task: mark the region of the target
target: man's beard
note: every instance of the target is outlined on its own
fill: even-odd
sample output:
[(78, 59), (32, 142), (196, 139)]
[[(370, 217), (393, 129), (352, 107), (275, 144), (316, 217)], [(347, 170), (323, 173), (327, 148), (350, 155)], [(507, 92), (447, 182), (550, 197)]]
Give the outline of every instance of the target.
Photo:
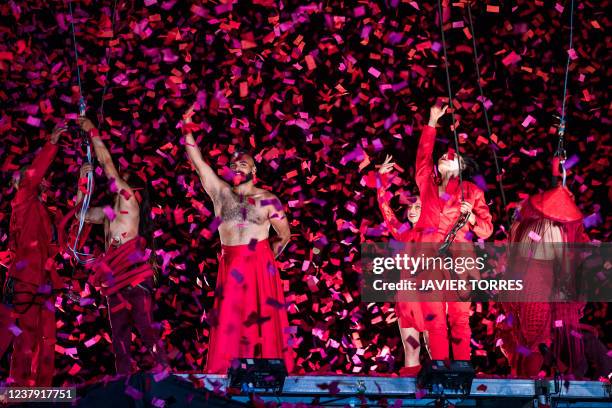
[(233, 183), (235, 187), (242, 185), (249, 182), (253, 180), (253, 175), (252, 173), (244, 174), (240, 172), (235, 172), (235, 176), (233, 178)]

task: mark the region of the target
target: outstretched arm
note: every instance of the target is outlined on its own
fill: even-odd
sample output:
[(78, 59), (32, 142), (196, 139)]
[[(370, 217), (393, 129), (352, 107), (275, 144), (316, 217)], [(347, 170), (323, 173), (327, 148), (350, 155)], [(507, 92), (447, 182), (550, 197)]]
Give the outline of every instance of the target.
[(379, 173), (381, 176), (381, 186), (377, 188), (377, 197), (379, 208), (389, 231), (395, 240), (402, 241), (407, 240), (406, 235), (410, 229), (407, 225), (402, 224), (397, 218), (389, 203), (390, 199), (388, 196), (387, 187), (387, 178), (386, 174), (390, 172), (395, 164), (391, 161), (393, 156), (387, 155), (385, 162), (380, 166)]
[(282, 205), (279, 199), (272, 194), (270, 199), (266, 200), (270, 208), (269, 217), (271, 224), (278, 236), (278, 239), (271, 245), (276, 258), (280, 255), (288, 243), (291, 236), (290, 227)]
[[(79, 183), (77, 189), (77, 205), (81, 203), (87, 190), (86, 178), (88, 172), (93, 171), (93, 167), (90, 163), (86, 163), (81, 167), (80, 174)], [(104, 223), (105, 215), (102, 207), (90, 207), (87, 212), (85, 218), (85, 223), (100, 224)], [(75, 211), (75, 218), (80, 218), (80, 211)]]
[(183, 127), (185, 134), (185, 147), (189, 158), (196, 171), (207, 194), (212, 198), (216, 197), (221, 189), (226, 186), (228, 186), (203, 159), (200, 149), (197, 145), (192, 132), (193, 128), (192, 117), (194, 113), (195, 103), (187, 111), (184, 116), (183, 123)]
[(428, 125), (423, 128), (418, 147), (416, 161), (416, 171), (415, 178), (419, 188), (427, 183), (433, 171), (433, 151), (435, 143), (436, 127), (439, 118), (444, 115), (448, 106), (441, 107), (434, 105), (430, 110), (430, 116)]
[(60, 127), (58, 126), (53, 129), (48, 141), (42, 149), (37, 155), (31, 165), (27, 169), (22, 180), (20, 180), (20, 188), (22, 192), (36, 192), (38, 187), (42, 181), (47, 171), (57, 154), (58, 150), (57, 144), (62, 133), (63, 133), (68, 129), (65, 127)]
[(81, 127), (84, 131), (91, 135), (91, 140), (97, 159), (102, 166), (107, 177), (111, 180), (113, 180), (120, 194), (126, 194), (132, 197), (133, 193), (126, 181), (121, 178), (112, 160), (110, 153), (99, 135), (98, 131), (90, 120), (82, 116), (79, 120)]

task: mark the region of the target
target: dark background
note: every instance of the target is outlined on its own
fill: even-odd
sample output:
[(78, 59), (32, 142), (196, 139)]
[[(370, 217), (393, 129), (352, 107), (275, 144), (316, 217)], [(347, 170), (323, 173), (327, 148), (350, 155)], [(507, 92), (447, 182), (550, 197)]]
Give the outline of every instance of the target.
[[(392, 304), (361, 304), (359, 297), (359, 244), (388, 239), (369, 180), (387, 153), (393, 155), (404, 170), (395, 181), (397, 215), (404, 216), (401, 196), (415, 188), (413, 180), (416, 143), (432, 102), (447, 94), (436, 2), (320, 2), (241, 2), (225, 4), (201, 1), (116, 1), (114, 30), (111, 17), (114, 1), (75, 1), (73, 5), (81, 74), (90, 117), (97, 118), (106, 85), (102, 131), (110, 135), (114, 161), (130, 171), (145, 171), (154, 189), (158, 255), (165, 268), (156, 296), (165, 339), (175, 370), (203, 370), (208, 340), (207, 313), (212, 306), (219, 240), (208, 227), (213, 218), (212, 207), (184, 154), (178, 124), (188, 105), (198, 98), (203, 107), (194, 120), (204, 129), (197, 134), (205, 158), (218, 169), (226, 164), (232, 145), (250, 149), (257, 154), (259, 184), (274, 191), (286, 205), (294, 237), (280, 261), (292, 323), (297, 329), (298, 364), (304, 372), (392, 373), (402, 365), (403, 354)], [(550, 163), (557, 144), (555, 115), (560, 113), (569, 35), (569, 1), (561, 13), (551, 1), (487, 2), (499, 12), (478, 1), (472, 5), (483, 88), (492, 105), (488, 111), (503, 172), (508, 208), (502, 206), (490, 147), (477, 139), (486, 134), (482, 107), (477, 103), (478, 92), (471, 42), (462, 30), (467, 26), (466, 7), (453, 6), (446, 12), (446, 34), (456, 118), (463, 152), (478, 161), (497, 230), (490, 240), (505, 240), (504, 220), (522, 198), (551, 186)], [(0, 250), (6, 250), (11, 198), (15, 195), (9, 182), (14, 171), (31, 160), (55, 122), (77, 112), (76, 64), (66, 1), (13, 1), (0, 4), (0, 155), (2, 186), (0, 201)], [(568, 183), (587, 219), (588, 232), (593, 239), (610, 240), (609, 124), (609, 19), (604, 12), (608, 2), (580, 1), (575, 12), (574, 49), (578, 57), (570, 63), (567, 106), (567, 149), (573, 163)], [(57, 354), (58, 383), (84, 381), (113, 371), (105, 309), (96, 293), (91, 295), (92, 304), (80, 306), (65, 300), (56, 317), (64, 324), (58, 331), (58, 345), (79, 351), (74, 357)], [(500, 312), (497, 304), (473, 304), (475, 361), (482, 372), (504, 374), (508, 365), (495, 347), (491, 327)], [(49, 201), (63, 210), (72, 206), (82, 154), (78, 137), (67, 138), (54, 166)], [(608, 304), (589, 305), (586, 319), (600, 330), (602, 340), (611, 345)], [(66, 262), (63, 275), (82, 288), (85, 276)], [(93, 204), (109, 203), (105, 179), (99, 178)], [(448, 117), (439, 132), (442, 149), (451, 137)], [(513, 51), (521, 56), (518, 62), (506, 65), (501, 61)], [(7, 355), (0, 366), (0, 378), (8, 375)], [(90, 245), (98, 246), (102, 231), (95, 229)], [(42, 120), (39, 127), (26, 124), (28, 115)], [(86, 348), (84, 341), (101, 335), (97, 344)], [(309, 70), (305, 56), (310, 56), (317, 67)], [(372, 67), (381, 72), (377, 79), (367, 71)], [(529, 114), (536, 123), (521, 126)], [(244, 81), (247, 95), (239, 93)]]

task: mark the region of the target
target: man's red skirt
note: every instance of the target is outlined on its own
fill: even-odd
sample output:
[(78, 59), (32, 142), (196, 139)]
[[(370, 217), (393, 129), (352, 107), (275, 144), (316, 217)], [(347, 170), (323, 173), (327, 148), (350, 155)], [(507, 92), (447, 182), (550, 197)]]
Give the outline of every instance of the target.
[(91, 280), (92, 284), (101, 291), (104, 296), (109, 296), (130, 285), (135, 286), (142, 282), (146, 279), (152, 277), (154, 273), (146, 255), (146, 242), (144, 238), (140, 237), (136, 237), (119, 246), (111, 246), (101, 258), (96, 259), (92, 266), (94, 274)]
[(209, 319), (211, 326), (210, 342), (206, 369), (208, 373), (225, 374), (235, 358), (274, 358), (283, 359), (289, 372), (293, 372), (294, 362), (294, 353), (289, 345), (290, 331), (282, 284), (268, 240), (262, 240), (253, 245), (223, 246), (220, 261), (214, 309)]

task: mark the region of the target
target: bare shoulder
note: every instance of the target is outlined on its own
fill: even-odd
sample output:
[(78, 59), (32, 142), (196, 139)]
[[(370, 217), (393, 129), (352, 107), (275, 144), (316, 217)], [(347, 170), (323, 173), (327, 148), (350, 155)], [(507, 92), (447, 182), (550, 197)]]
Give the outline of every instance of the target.
[(279, 198), (274, 194), (268, 191), (263, 190), (260, 200), (260, 206), (268, 210), (272, 217), (276, 217), (285, 212), (283, 206), (283, 205)]
[(263, 201), (264, 201), (264, 204), (270, 205), (274, 202), (279, 202), (280, 204), (280, 200), (276, 195), (269, 191), (264, 189), (258, 188), (256, 193), (257, 197), (258, 198)]

